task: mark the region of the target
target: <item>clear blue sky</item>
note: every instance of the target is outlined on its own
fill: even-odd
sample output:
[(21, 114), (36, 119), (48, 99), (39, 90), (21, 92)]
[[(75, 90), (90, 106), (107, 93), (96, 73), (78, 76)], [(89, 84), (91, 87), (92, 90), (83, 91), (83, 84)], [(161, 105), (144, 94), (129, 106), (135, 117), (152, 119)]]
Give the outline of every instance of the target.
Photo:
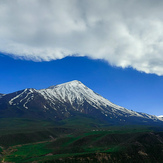
[(153, 75), (139, 72), (130, 68), (123, 69), (111, 66), (106, 62), (102, 60), (93, 60), (86, 57), (67, 57), (63, 59), (46, 62), (37, 62), (17, 59), (4, 55), (1, 52), (0, 57), (0, 93), (9, 93), (27, 88), (33, 88), (40, 89), (50, 87), (48, 86), (59, 84), (73, 80), (78, 80), (80, 81), (93, 90), (109, 100), (114, 103), (122, 106), (128, 109), (136, 111), (148, 113), (154, 115), (159, 115), (163, 114), (163, 76)]

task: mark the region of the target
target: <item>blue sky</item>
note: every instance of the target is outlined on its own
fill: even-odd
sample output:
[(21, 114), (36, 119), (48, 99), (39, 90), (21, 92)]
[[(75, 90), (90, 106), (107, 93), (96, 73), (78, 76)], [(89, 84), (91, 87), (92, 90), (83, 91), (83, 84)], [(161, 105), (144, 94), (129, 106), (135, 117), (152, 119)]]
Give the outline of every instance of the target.
[(162, 110), (163, 106), (162, 100), (163, 94), (163, 76), (159, 76), (152, 74), (148, 74), (136, 71), (131, 68), (126, 68), (124, 69), (109, 65), (108, 63), (103, 60), (93, 60), (86, 57), (68, 57), (64, 58), (64, 59), (46, 62), (37, 62), (15, 59), (2, 54), (0, 56), (0, 74), (1, 78), (0, 83), (0, 93), (10, 93), (19, 90), (27, 88), (33, 88), (40, 89), (50, 87), (48, 86), (59, 84), (73, 80), (78, 80), (80, 81), (93, 90), (109, 100), (114, 103), (122, 106), (128, 109), (148, 113), (154, 115), (159, 115), (163, 114)]
[(147, 113), (157, 115), (163, 114), (163, 85), (163, 18), (162, 14), (163, 0), (148, 0), (144, 1), (140, 0), (103, 0), (99, 1), (91, 0), (30, 0), (26, 1), (18, 0), (0, 0), (0, 93), (10, 93), (22, 89), (32, 87), (38, 89), (45, 88), (52, 85), (59, 84), (73, 80), (79, 80), (92, 89), (114, 103), (133, 110)]

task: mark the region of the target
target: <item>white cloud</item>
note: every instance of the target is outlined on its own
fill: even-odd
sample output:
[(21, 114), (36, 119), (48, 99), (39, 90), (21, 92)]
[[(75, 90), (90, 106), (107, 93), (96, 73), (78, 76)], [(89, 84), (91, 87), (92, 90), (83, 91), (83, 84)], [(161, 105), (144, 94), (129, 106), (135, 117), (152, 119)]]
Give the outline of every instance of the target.
[(36, 61), (48, 61), (74, 55), (81, 56), (87, 56), (96, 59), (104, 59), (113, 65), (123, 67), (132, 67), (135, 69), (148, 73), (154, 73), (158, 75), (163, 75), (163, 17), (162, 13), (163, 1), (159, 0), (107, 0), (96, 1), (92, 0), (30, 0), (26, 1), (18, 0), (0, 0), (0, 51), (7, 54), (11, 54), (22, 59), (28, 59)]

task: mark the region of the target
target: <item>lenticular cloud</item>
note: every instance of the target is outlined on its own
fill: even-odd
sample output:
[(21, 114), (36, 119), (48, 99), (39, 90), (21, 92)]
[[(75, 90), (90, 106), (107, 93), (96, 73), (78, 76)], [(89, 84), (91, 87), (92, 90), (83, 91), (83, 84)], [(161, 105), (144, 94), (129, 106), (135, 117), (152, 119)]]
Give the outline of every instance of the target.
[(139, 0), (104, 0), (100, 1), (88, 0), (46, 0), (30, 0), (26, 1), (18, 0), (0, 0), (0, 53), (9, 54), (22, 59), (26, 59), (36, 61), (48, 61), (63, 58), (67, 56), (87, 56), (93, 59), (104, 59), (114, 66), (129, 67), (148, 73), (154, 73), (158, 75), (163, 75), (163, 19), (162, 12), (163, 2), (160, 0), (147, 0), (143, 1)]

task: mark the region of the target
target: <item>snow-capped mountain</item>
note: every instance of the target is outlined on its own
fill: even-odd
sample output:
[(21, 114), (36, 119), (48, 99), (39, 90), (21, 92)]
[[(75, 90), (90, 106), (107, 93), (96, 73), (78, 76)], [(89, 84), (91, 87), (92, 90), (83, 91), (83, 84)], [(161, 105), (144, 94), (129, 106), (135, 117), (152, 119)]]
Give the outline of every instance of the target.
[(156, 117), (161, 117), (162, 119), (163, 115), (161, 115)]
[(157, 118), (163, 121), (163, 115), (161, 115), (156, 117), (159, 117)]
[(149, 115), (144, 113), (140, 113), (126, 109), (120, 106), (116, 105), (112, 103), (84, 85), (79, 81), (75, 80), (70, 82), (50, 87), (46, 89), (37, 90), (31, 88), (5, 95), (0, 96), (0, 117), (7, 116), (14, 116), (44, 118), (48, 118), (56, 120), (64, 119), (70, 117), (77, 115), (86, 115), (110, 122), (128, 123), (132, 122), (143, 123), (152, 123), (154, 122), (161, 123), (163, 120), (155, 116)]

